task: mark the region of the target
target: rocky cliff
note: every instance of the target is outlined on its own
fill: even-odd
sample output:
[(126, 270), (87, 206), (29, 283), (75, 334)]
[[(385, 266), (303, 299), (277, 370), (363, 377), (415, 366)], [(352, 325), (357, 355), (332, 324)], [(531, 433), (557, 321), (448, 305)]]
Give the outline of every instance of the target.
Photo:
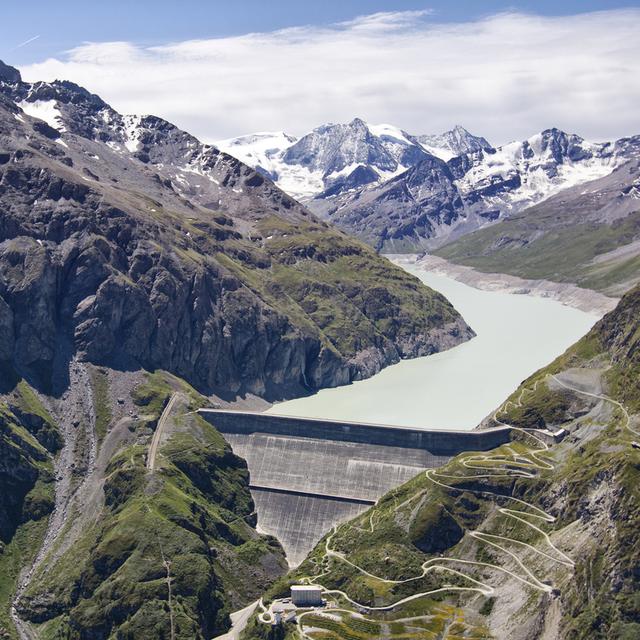
[(66, 343), (86, 361), (130, 363), (173, 371), (206, 392), (253, 393), (275, 399), (368, 376), (400, 358), (427, 354), (465, 340), (472, 334), (448, 302), (365, 247), (320, 221), (260, 174), (160, 119), (122, 117), (97, 97), (68, 82), (26, 84), (5, 72), (0, 87), (0, 201), (4, 210), (0, 226), (0, 322), (4, 328), (0, 356), (45, 381), (59, 345)]

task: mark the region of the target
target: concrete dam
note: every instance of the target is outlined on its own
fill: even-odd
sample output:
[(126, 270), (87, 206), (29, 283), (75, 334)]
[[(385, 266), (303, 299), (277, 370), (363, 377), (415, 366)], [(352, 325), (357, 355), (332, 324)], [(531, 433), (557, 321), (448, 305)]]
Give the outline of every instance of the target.
[(358, 515), (374, 504), (383, 494), (407, 481), (423, 470), (442, 465), (460, 452), (489, 450), (509, 441), (511, 429), (506, 427), (477, 431), (422, 430), (392, 426), (302, 418), (252, 412), (202, 409), (199, 413), (225, 436), (235, 453), (246, 459), (250, 473), (250, 488), (257, 508), (259, 531), (273, 535), (283, 544), (290, 566), (297, 566), (323, 535), (335, 525)]

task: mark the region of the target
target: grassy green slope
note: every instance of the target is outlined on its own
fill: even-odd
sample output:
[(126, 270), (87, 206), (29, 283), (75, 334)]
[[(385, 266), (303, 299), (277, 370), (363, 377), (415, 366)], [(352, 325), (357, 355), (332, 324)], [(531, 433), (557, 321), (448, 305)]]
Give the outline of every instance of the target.
[(370, 347), (380, 347), (391, 337), (404, 355), (412, 355), (411, 347), (416, 337), (440, 328), (459, 319), (458, 314), (444, 296), (426, 287), (416, 278), (377, 254), (368, 246), (323, 223), (311, 220), (292, 223), (273, 216), (258, 221), (257, 230), (265, 240), (261, 248), (253, 248), (251, 254), (240, 252), (217, 253), (216, 258), (244, 282), (267, 303), (292, 318), (294, 325), (305, 327), (312, 334), (319, 332), (324, 344), (347, 359)]
[(617, 291), (617, 287), (637, 280), (640, 276), (640, 257), (636, 255), (617, 257), (594, 263), (592, 259), (630, 243), (640, 238), (640, 212), (611, 225), (603, 223), (578, 224), (548, 230), (548, 222), (543, 215), (535, 216), (525, 212), (498, 224), (475, 232), (436, 250), (434, 254), (456, 263), (473, 267), (481, 271), (493, 273), (504, 273), (528, 279), (546, 279), (559, 282), (571, 282), (583, 287), (605, 292)]
[[(553, 638), (572, 640), (637, 638), (640, 633), (640, 544), (636, 534), (640, 521), (640, 452), (631, 444), (640, 437), (639, 343), (640, 291), (638, 287), (623, 298), (618, 308), (597, 324), (591, 332), (552, 364), (534, 375), (502, 406), (493, 419), (536, 430), (564, 428), (569, 435), (560, 443), (548, 447), (527, 432), (516, 432), (512, 443), (487, 454), (462, 454), (442, 468), (421, 475), (382, 498), (373, 509), (324, 538), (299, 569), (273, 586), (268, 598), (284, 597), (291, 583), (310, 581), (335, 591), (326, 594), (342, 611), (337, 617), (302, 616), (302, 626), (308, 625), (309, 638), (378, 638), (407, 638), (438, 637)], [(377, 628), (368, 630), (360, 622), (364, 620)], [(299, 633), (290, 624), (282, 632)]]
[(9, 402), (0, 403), (0, 637), (11, 632), (10, 607), (17, 584), (18, 576), (22, 567), (32, 562), (45, 534), (48, 518), (54, 506), (53, 470), (52, 457), (59, 445), (59, 438), (56, 426), (30, 387), (23, 381), (16, 379), (8, 367), (4, 366), (2, 370), (3, 383), (13, 387)]
[[(254, 506), (249, 491), (246, 464), (234, 454), (219, 433), (192, 411), (204, 401), (190, 386), (169, 374), (158, 372), (146, 375), (146, 382), (131, 390), (140, 416), (129, 425), (130, 436), (111, 456), (102, 488), (104, 501), (96, 517), (87, 519), (76, 536), (71, 525), (84, 515), (75, 511), (19, 603), (19, 613), (33, 624), (40, 639), (210, 638), (227, 629), (229, 612), (250, 602), (285, 570), (284, 555), (276, 540), (256, 534)], [(149, 428), (154, 428), (171, 395), (180, 394), (165, 439), (161, 444), (154, 473), (146, 468)], [(69, 535), (75, 535), (72, 545), (66, 544)]]

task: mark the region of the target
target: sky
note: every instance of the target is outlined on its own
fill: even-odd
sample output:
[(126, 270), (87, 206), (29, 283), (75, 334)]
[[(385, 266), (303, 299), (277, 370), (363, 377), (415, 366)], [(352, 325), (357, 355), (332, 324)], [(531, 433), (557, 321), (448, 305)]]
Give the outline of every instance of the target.
[(598, 141), (640, 132), (640, 75), (637, 70), (640, 57), (640, 2), (545, 0), (533, 2), (470, 1), (282, 0), (120, 1), (32, 0), (4, 7), (0, 33), (0, 59), (19, 67), (26, 81), (68, 79), (95, 91), (122, 113), (158, 114), (208, 142), (256, 131), (282, 130), (297, 136), (325, 122), (346, 122), (357, 116), (373, 123), (389, 122), (415, 134), (440, 132), (459, 124), (497, 144), (530, 136), (553, 125)]

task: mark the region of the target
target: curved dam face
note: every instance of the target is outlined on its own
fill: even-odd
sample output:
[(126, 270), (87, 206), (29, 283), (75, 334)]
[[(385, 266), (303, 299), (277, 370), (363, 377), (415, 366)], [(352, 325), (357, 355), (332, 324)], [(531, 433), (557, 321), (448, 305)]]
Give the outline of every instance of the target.
[(224, 434), (236, 454), (246, 459), (250, 473), (250, 487), (257, 508), (259, 529), (278, 538), (284, 547), (290, 566), (297, 566), (320, 539), (335, 525), (354, 517), (374, 504), (382, 495), (412, 478), (424, 469), (440, 466), (462, 451), (486, 451), (509, 441), (510, 429), (506, 427), (482, 431), (431, 431), (381, 425), (290, 417), (262, 413), (203, 409), (199, 413)]

